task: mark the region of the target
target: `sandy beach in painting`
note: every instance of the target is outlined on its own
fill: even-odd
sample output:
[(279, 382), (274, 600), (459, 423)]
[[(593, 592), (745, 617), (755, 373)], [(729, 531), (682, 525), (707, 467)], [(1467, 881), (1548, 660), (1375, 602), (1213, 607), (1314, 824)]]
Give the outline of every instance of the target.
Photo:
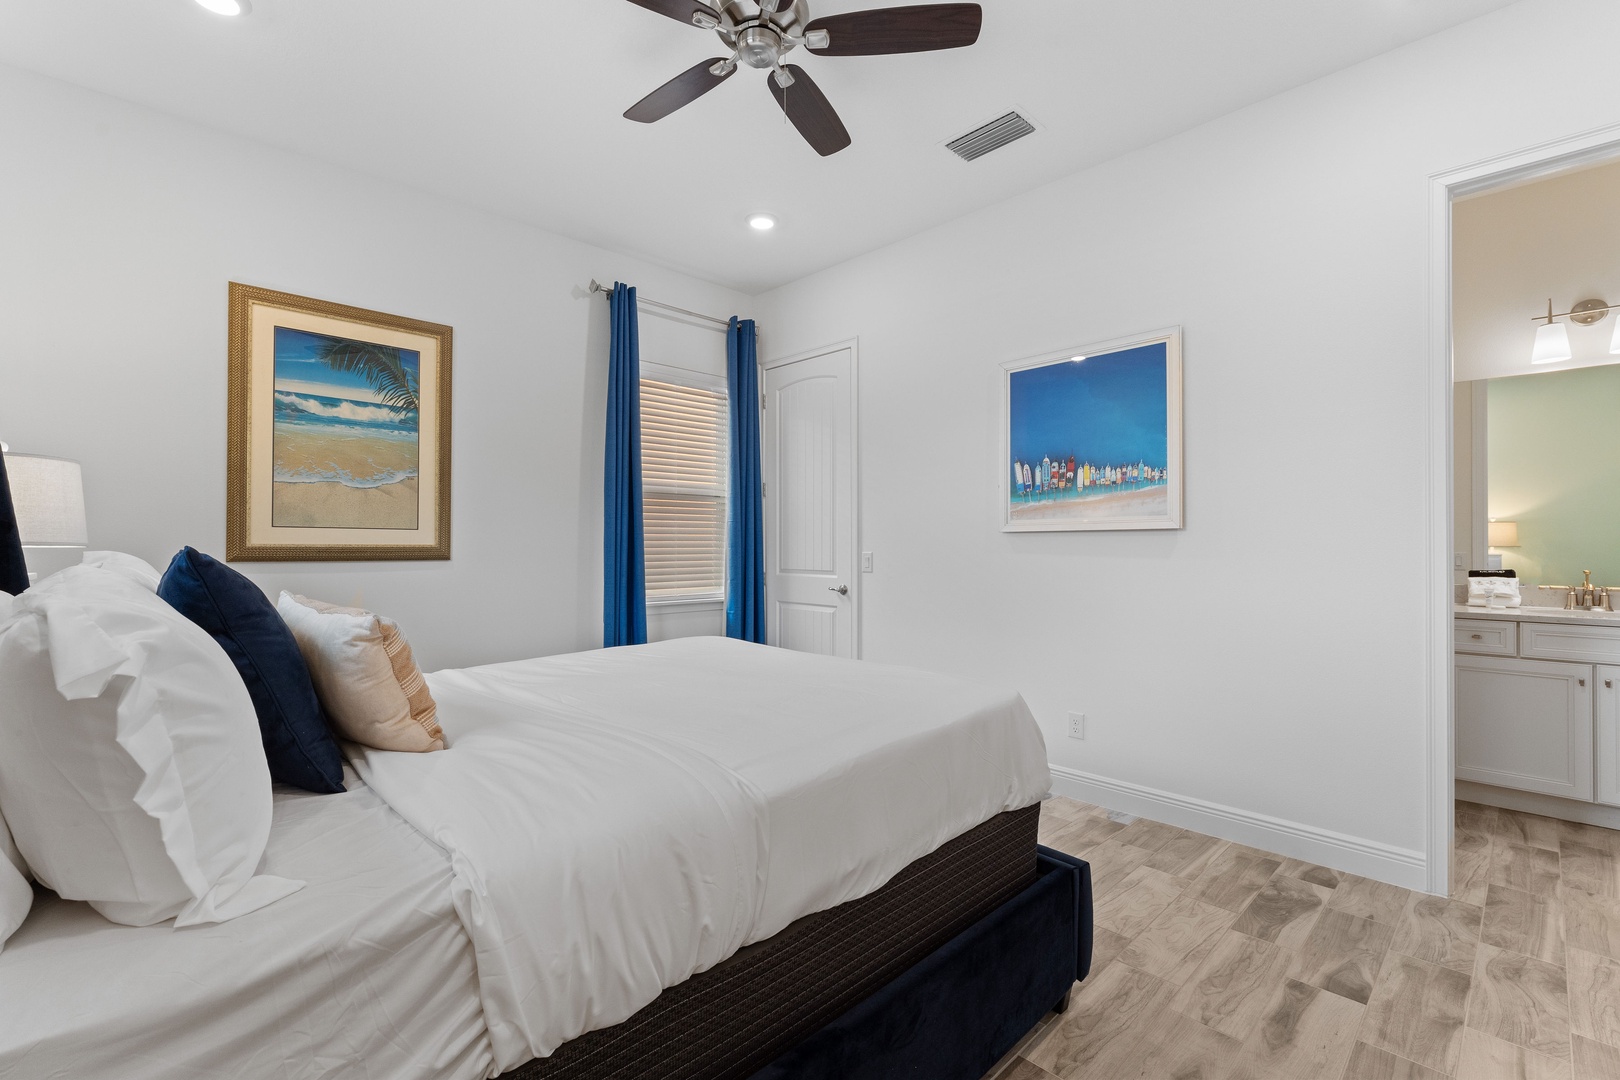
[(1168, 488), (1163, 484), (1141, 490), (1112, 492), (1078, 498), (1073, 497), (1057, 498), (1034, 502), (1014, 501), (1010, 509), (1010, 521), (1064, 520), (1091, 520), (1104, 521), (1124, 519), (1162, 518), (1168, 515)]
[(412, 529), (419, 527), (418, 492), (418, 444), (414, 434), (403, 438), (399, 433), (358, 430), (348, 426), (312, 430), (278, 422), (275, 443), (276, 457), (272, 501), (273, 526), (280, 527)]
[(272, 493), (274, 525), (278, 527), (332, 527), (333, 521), (353, 521), (356, 528), (413, 529), (418, 528), (418, 480), (412, 478), (387, 485), (370, 488), (352, 488), (337, 482), (293, 483), (274, 483)]

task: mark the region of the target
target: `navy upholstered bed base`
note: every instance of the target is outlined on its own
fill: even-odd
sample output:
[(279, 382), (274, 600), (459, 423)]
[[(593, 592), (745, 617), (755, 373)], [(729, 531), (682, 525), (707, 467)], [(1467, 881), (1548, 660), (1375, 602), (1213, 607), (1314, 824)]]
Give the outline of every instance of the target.
[(935, 951), (875, 994), (755, 1074), (752, 1080), (979, 1080), (1041, 1017), (1065, 1000), (1071, 987), (1089, 972), (1093, 934), (1090, 868), (1084, 861), (1041, 846), (1035, 883)]

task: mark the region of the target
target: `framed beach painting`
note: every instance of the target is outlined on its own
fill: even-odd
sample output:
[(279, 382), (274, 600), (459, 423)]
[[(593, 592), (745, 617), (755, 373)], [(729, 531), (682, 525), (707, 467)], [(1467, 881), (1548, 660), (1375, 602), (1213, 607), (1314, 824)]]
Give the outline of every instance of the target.
[(1183, 504), (1181, 337), (1179, 327), (1004, 364), (1005, 381), (1002, 473), (1004, 531), (1181, 529)]
[(233, 283), (229, 287), (229, 387), (227, 457), (227, 559), (233, 561), (292, 561), (446, 559), (450, 558), (451, 327)]

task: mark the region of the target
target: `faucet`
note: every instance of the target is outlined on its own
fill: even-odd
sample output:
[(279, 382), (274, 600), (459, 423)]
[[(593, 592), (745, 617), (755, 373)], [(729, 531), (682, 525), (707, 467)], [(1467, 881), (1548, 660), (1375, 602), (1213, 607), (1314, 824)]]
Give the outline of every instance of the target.
[(1566, 594), (1563, 606), (1565, 610), (1590, 610), (1613, 611), (1612, 596), (1618, 587), (1601, 587), (1591, 585), (1589, 570), (1583, 570), (1583, 583), (1579, 586), (1538, 585), (1538, 589), (1546, 590), (1557, 589), (1564, 590)]

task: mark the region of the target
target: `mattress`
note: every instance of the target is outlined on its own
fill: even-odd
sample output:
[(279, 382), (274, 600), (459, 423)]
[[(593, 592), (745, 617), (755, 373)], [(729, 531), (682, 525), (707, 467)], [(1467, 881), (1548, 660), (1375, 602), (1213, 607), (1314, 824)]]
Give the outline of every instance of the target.
[(264, 871), (307, 882), (306, 888), (260, 910), (221, 924), (175, 930), (171, 923), (139, 928), (112, 924), (89, 907), (40, 890), (28, 919), (0, 950), (0, 1075), (43, 1080), (299, 1080), (340, 1076), (348, 1080), (470, 1080), (488, 1075), (493, 1060), (478, 995), (473, 949), (451, 906), (449, 860), (350, 772), (344, 794), (315, 796), (278, 787)]

